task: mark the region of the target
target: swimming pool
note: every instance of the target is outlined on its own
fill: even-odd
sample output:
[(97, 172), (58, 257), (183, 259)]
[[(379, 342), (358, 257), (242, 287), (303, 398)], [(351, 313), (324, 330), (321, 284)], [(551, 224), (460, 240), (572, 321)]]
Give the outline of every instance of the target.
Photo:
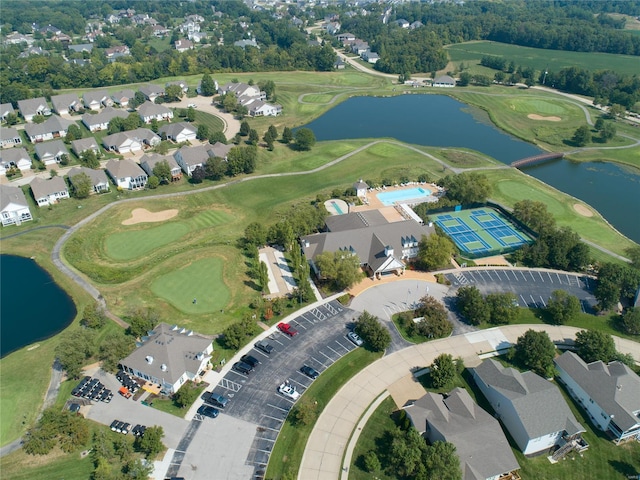
[(339, 215), (343, 215), (344, 213), (338, 204), (334, 201), (331, 202), (332, 205), (335, 209)]
[(431, 195), (431, 191), (427, 189), (419, 187), (411, 188), (412, 189), (394, 191), (377, 193), (376, 196), (385, 206), (391, 206), (399, 202), (412, 203), (409, 201), (416, 201), (418, 202)]

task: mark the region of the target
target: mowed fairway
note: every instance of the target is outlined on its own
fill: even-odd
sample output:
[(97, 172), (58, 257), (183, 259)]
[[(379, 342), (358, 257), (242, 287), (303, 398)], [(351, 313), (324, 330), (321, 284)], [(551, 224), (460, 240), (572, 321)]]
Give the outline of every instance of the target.
[(508, 103), (511, 108), (517, 112), (527, 114), (533, 113), (545, 115), (555, 115), (560, 116), (567, 113), (567, 109), (558, 103), (548, 101), (539, 99), (525, 98), (515, 98), (509, 99)]
[(151, 291), (156, 295), (166, 300), (179, 310), (188, 314), (199, 314), (210, 313), (223, 309), (230, 300), (230, 292), (223, 280), (223, 260), (218, 258), (206, 258), (194, 262), (183, 268), (159, 277), (151, 283)]
[(189, 226), (181, 222), (172, 222), (166, 224), (150, 228), (127, 231), (112, 234), (105, 239), (105, 251), (107, 255), (115, 260), (122, 261), (137, 259), (160, 247), (176, 241), (189, 232)]

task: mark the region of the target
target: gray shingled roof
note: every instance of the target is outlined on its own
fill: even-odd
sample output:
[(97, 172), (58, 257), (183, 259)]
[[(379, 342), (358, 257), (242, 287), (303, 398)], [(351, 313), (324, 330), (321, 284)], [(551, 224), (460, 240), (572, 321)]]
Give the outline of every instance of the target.
[(485, 480), (490, 477), (519, 469), (519, 465), (497, 420), (475, 403), (466, 390), (460, 388), (456, 388), (447, 396), (429, 392), (406, 410), (418, 432), (425, 433), (428, 423), (444, 436), (446, 441), (454, 444), (459, 458), (464, 480)]
[(39, 98), (20, 100), (18, 102), (18, 107), (23, 117), (30, 115), (35, 115), (40, 107), (49, 108), (47, 103), (44, 97), (37, 97)]
[(56, 115), (51, 115), (46, 121), (40, 124), (26, 124), (24, 128), (27, 134), (31, 137), (35, 137), (41, 135), (68, 130), (71, 125), (75, 125), (75, 122), (62, 118)]
[(138, 112), (141, 117), (155, 116), (160, 115), (166, 115), (171, 112), (168, 108), (158, 104), (148, 101), (147, 101), (138, 108)]
[(152, 84), (148, 84), (150, 85), (145, 85), (139, 88), (139, 91), (144, 94), (147, 98), (154, 95), (156, 96), (163, 95), (164, 93), (164, 87), (158, 85)]
[(106, 90), (100, 90), (98, 91), (91, 91), (83, 93), (83, 100), (87, 106), (88, 105), (94, 102), (100, 103), (109, 98), (109, 96)]
[(61, 110), (68, 110), (72, 106), (77, 106), (81, 103), (77, 94), (62, 94), (60, 95), (52, 96), (51, 101), (54, 109), (58, 112)]
[(202, 164), (208, 160), (209, 156), (207, 147), (203, 145), (199, 145), (197, 146), (185, 146), (181, 148), (174, 153), (174, 157), (179, 152), (182, 157), (182, 159), (186, 165), (190, 166)]
[(11, 103), (2, 103), (4, 104), (0, 104), (0, 116), (4, 116), (10, 113), (15, 113), (15, 111)]
[(208, 148), (209, 155), (215, 157), (226, 158), (230, 151), (235, 145), (231, 144), (231, 145), (220, 143), (222, 142), (217, 142)]
[[(163, 323), (154, 328), (142, 345), (127, 357), (121, 360), (120, 364), (158, 378), (164, 378), (166, 382), (174, 384), (186, 371), (196, 375), (203, 359), (198, 359), (198, 354), (202, 354), (212, 343), (212, 339), (196, 334), (185, 332), (178, 327), (172, 327)], [(147, 361), (147, 357), (152, 357), (152, 364)], [(162, 365), (166, 365), (166, 370), (162, 370)]]
[(13, 163), (17, 164), (18, 161), (25, 159), (31, 162), (31, 159), (26, 149), (22, 147), (17, 148), (5, 149), (0, 150), (0, 160), (4, 163)]
[(56, 140), (48, 142), (40, 143), (35, 145), (35, 151), (39, 159), (44, 159), (42, 158), (48, 155), (68, 154), (68, 151), (63, 141), (61, 140)]
[(83, 123), (89, 127), (94, 125), (107, 124), (113, 119), (117, 117), (124, 119), (129, 115), (126, 111), (118, 109), (111, 107), (107, 107), (103, 109), (103, 110), (96, 114), (86, 113), (82, 115), (82, 119)]
[(159, 130), (158, 134), (164, 134), (168, 137), (174, 138), (178, 135), (184, 130), (187, 130), (192, 133), (195, 134), (197, 130), (194, 126), (188, 123), (184, 122), (179, 122), (163, 125)]
[(34, 197), (37, 200), (59, 192), (68, 191), (67, 187), (62, 177), (55, 176), (47, 180), (37, 177), (32, 180), (30, 184)]
[(87, 175), (91, 180), (93, 186), (101, 184), (108, 184), (108, 180), (106, 174), (104, 170), (96, 170), (85, 167), (74, 167), (69, 171), (68, 176), (69, 180), (73, 185), (73, 177), (79, 174), (83, 173)]
[(361, 179), (359, 181), (354, 183), (353, 187), (355, 190), (364, 189), (368, 189), (369, 187), (369, 185)]
[(99, 152), (99, 147), (95, 138), (93, 137), (88, 137), (80, 139), (71, 141), (72, 150), (78, 154), (82, 153), (86, 150), (98, 150)]
[(23, 192), (20, 188), (11, 186), (4, 185), (0, 185), (0, 210), (3, 210), (11, 203), (24, 206), (28, 206), (26, 198)]
[(530, 440), (544, 435), (565, 430), (569, 436), (586, 431), (579, 423), (569, 408), (556, 385), (532, 372), (526, 372), (522, 373), (512, 368), (505, 367), (495, 360), (491, 359), (486, 359), (478, 366), (472, 369), (488, 386), (510, 399), (522, 425)]
[(600, 361), (587, 364), (575, 353), (568, 351), (554, 360), (557, 366), (563, 370), (608, 414), (613, 416), (615, 424), (624, 430), (631, 428), (640, 421), (640, 416), (633, 412), (640, 412), (640, 377), (633, 372), (629, 367), (620, 362), (612, 362), (607, 365)]
[(128, 159), (118, 160), (112, 159), (107, 162), (106, 166), (106, 170), (110, 172), (113, 178), (126, 178), (130, 177), (134, 178), (146, 174), (139, 165), (132, 160)]
[(133, 90), (129, 89), (123, 89), (123, 90), (116, 92), (115, 93), (111, 95), (112, 100), (114, 100), (114, 102), (119, 103), (124, 99), (128, 101), (134, 98), (135, 97), (135, 93)]
[(140, 162), (141, 167), (145, 170), (148, 175), (153, 175), (153, 170), (157, 164), (166, 160), (171, 170), (180, 169), (180, 167), (177, 163), (174, 157), (170, 155), (162, 155), (155, 153), (146, 154), (141, 157)]
[(4, 127), (0, 127), (0, 139), (6, 140), (7, 139), (12, 139), (20, 137), (20, 136), (17, 129), (11, 127), (7, 128)]

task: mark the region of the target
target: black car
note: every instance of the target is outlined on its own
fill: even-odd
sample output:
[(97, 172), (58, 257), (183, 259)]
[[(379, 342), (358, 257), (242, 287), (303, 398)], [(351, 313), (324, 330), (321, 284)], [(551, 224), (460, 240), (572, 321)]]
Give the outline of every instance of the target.
[(197, 413), (211, 418), (215, 418), (220, 414), (219, 410), (211, 406), (207, 405), (203, 405), (198, 408)]
[(144, 434), (146, 430), (147, 427), (143, 425), (138, 424), (130, 431), (132, 432), (134, 436), (140, 437), (144, 436)]
[(227, 398), (222, 395), (211, 392), (212, 393), (206, 393), (203, 397), (204, 401), (207, 403), (219, 408), (225, 408), (229, 401)]
[(241, 361), (249, 365), (253, 368), (254, 368), (259, 364), (261, 363), (258, 359), (250, 355), (244, 355), (241, 357)]
[(240, 373), (247, 375), (253, 370), (252, 366), (242, 361), (241, 361), (234, 363), (233, 368), (234, 370)]
[(320, 374), (320, 373), (311, 367), (306, 365), (305, 365), (299, 370), (308, 377), (312, 379), (316, 379)]
[(267, 354), (269, 354), (274, 350), (273, 346), (264, 341), (259, 341), (255, 344), (255, 348), (256, 348)]

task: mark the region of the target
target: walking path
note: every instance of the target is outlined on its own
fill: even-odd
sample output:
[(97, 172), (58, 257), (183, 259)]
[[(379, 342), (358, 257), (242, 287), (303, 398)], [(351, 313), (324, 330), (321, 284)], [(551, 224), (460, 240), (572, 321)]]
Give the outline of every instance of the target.
[[(361, 430), (360, 420), (377, 398), (396, 383), (402, 381), (418, 367), (430, 365), (436, 357), (444, 352), (464, 359), (466, 367), (479, 364), (481, 360), (480, 355), (495, 351), (498, 345), (501, 349), (516, 343), (518, 337), (528, 330), (546, 331), (554, 342), (565, 343), (572, 340), (580, 329), (566, 326), (534, 325), (511, 325), (438, 340), (413, 346), (384, 357), (370, 365), (355, 376), (336, 393), (319, 417), (308, 440), (302, 460), (298, 478), (306, 480), (347, 480), (349, 467), (353, 450)], [(616, 347), (620, 352), (632, 354), (637, 362), (640, 362), (640, 344), (614, 336)]]

